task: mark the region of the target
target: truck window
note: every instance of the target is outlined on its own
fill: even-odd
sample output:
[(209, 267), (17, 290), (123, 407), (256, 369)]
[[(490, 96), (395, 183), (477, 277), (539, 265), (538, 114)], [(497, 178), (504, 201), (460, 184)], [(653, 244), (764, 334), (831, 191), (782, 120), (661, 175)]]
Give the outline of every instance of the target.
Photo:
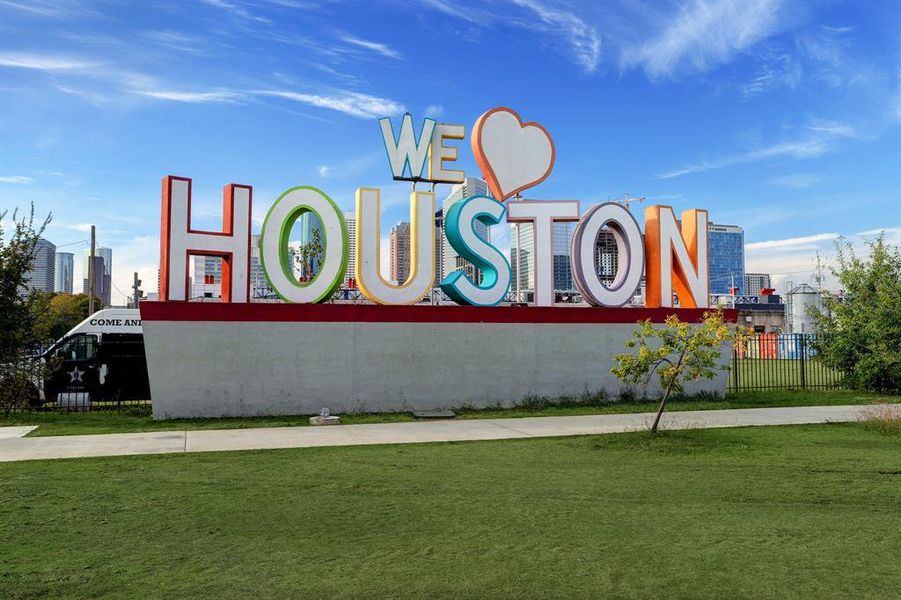
[(94, 358), (97, 351), (97, 336), (86, 334), (76, 334), (63, 344), (59, 352), (61, 357), (65, 360), (69, 360), (82, 361)]

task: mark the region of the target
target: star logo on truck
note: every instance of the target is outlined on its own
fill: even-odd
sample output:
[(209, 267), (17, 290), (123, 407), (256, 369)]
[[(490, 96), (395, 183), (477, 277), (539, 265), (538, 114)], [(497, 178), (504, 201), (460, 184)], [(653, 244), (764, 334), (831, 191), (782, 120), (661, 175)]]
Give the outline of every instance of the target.
[(83, 383), (82, 377), (84, 372), (76, 367), (71, 371), (67, 373), (70, 377), (70, 383), (79, 382)]

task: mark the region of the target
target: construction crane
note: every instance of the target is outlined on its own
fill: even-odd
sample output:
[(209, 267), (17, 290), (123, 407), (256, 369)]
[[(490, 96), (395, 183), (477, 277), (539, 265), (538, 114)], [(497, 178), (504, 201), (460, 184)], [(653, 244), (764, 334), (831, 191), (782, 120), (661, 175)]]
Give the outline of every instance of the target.
[(621, 203), (626, 206), (627, 210), (630, 210), (629, 205), (634, 202), (642, 202), (647, 199), (645, 196), (635, 197), (628, 193), (624, 193)]

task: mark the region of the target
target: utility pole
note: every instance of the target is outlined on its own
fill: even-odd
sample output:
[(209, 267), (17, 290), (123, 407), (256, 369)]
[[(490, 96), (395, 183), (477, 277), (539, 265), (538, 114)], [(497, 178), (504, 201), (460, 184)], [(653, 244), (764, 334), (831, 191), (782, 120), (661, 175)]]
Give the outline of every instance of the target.
[[(515, 281), (516, 293), (515, 298), (517, 303), (524, 302), (521, 292), (521, 274), (522, 262), (520, 257), (522, 253), (521, 246), (521, 239), (520, 222), (515, 222), (516, 254), (515, 258), (511, 257), (516, 261), (516, 277)], [(518, 192), (515, 196), (516, 201), (520, 201), (522, 198)], [(534, 231), (533, 233), (533, 245), (534, 243)]]
[(134, 271), (133, 284), (133, 300), (134, 308), (139, 308), (139, 303), (142, 293), (140, 286), (142, 282), (138, 277), (138, 273)]
[(94, 300), (95, 296), (95, 286), (94, 282), (95, 278), (94, 274), (95, 250), (95, 226), (91, 225), (91, 241), (88, 271), (88, 277), (89, 281), (88, 285), (89, 305), (89, 315), (93, 315), (95, 310), (95, 304)]
[(823, 266), (821, 260), (821, 256), (818, 250), (816, 253), (816, 261), (815, 280), (817, 287), (817, 291), (821, 297), (823, 291), (822, 287), (822, 283), (824, 278), (823, 271)]

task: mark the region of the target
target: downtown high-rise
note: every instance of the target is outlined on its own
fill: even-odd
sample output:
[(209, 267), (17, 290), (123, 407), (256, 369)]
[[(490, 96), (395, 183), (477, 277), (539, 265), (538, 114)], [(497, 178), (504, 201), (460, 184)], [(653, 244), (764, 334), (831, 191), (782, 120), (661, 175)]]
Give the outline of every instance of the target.
[[(450, 244), (446, 236), (442, 235), (442, 247), (441, 251), (442, 267), (439, 272), (436, 268), (436, 281), (440, 281), (454, 271), (463, 270), (467, 277), (475, 284), (481, 284), (481, 271), (470, 262), (465, 260)], [(487, 185), (483, 180), (475, 178), (466, 178), (463, 183), (454, 185), (442, 204), (442, 219), (446, 217), (450, 209), (455, 203), (472, 196), (490, 196)], [(476, 235), (486, 241), (490, 241), (488, 226), (480, 221), (475, 221), (474, 226)]]
[(32, 264), (32, 269), (25, 274), (25, 286), (28, 291), (34, 290), (46, 292), (53, 292), (55, 287), (55, 254), (56, 246), (44, 238), (38, 238), (35, 248), (34, 260)]
[(733, 287), (738, 295), (743, 295), (745, 291), (744, 237), (742, 228), (734, 225), (722, 225), (711, 223), (708, 226), (708, 247), (710, 290), (710, 294), (729, 294)]
[(398, 285), (404, 284), (409, 276), (411, 263), (410, 244), (410, 223), (401, 221), (397, 223), (391, 228), (389, 236), (389, 249), (390, 277), (391, 282)]
[(55, 252), (54, 284), (53, 291), (58, 293), (73, 294), (74, 259), (74, 253), (64, 252)]

